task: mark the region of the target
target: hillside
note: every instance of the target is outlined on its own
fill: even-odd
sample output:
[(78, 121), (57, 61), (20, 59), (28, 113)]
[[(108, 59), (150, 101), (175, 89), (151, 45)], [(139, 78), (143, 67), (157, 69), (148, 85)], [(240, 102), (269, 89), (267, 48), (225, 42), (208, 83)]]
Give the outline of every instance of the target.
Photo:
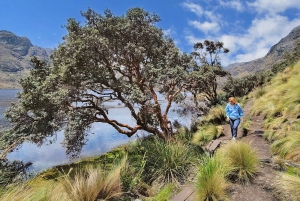
[(282, 59), (285, 52), (289, 52), (294, 49), (293, 48), (295, 45), (296, 41), (300, 39), (300, 26), (297, 26), (285, 37), (281, 39), (278, 43), (272, 46), (266, 56), (263, 57), (249, 62), (234, 63), (227, 66), (227, 70), (234, 76), (241, 77), (246, 75), (250, 73), (254, 73), (264, 69), (270, 69), (272, 65), (276, 63)]
[(28, 38), (24, 37), (17, 36), (13, 33), (8, 31), (2, 30), (0, 33), (0, 88), (18, 88), (20, 87), (18, 83), (19, 79), (28, 73), (31, 68), (33, 67), (30, 61), (31, 57), (35, 56), (39, 58), (44, 59), (48, 61), (51, 53), (54, 51), (49, 48), (43, 48), (33, 45)]

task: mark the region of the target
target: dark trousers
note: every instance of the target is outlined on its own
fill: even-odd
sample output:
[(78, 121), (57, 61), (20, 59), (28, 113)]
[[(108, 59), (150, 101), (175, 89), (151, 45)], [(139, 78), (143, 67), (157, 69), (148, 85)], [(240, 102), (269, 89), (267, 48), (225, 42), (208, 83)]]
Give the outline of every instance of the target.
[(237, 135), (238, 127), (240, 123), (240, 118), (236, 119), (230, 119), (229, 121), (231, 129), (232, 137), (235, 137), (236, 139)]

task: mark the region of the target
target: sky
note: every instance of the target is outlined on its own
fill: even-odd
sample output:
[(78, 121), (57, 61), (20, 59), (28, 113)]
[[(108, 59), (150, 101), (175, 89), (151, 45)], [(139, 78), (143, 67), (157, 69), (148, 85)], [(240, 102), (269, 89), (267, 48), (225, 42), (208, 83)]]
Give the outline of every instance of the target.
[(0, 30), (6, 30), (12, 32), (18, 36), (25, 36), (31, 41), (33, 45), (46, 48), (55, 48), (64, 41), (61, 39), (68, 33), (64, 27), (68, 18), (74, 18), (84, 26), (85, 21), (79, 12), (86, 11), (89, 7), (102, 15), (106, 9), (110, 9), (113, 14), (118, 16), (125, 15), (127, 10), (134, 7), (139, 7), (151, 13), (156, 13), (162, 20), (155, 25), (162, 29), (166, 35), (171, 36), (181, 51), (189, 53), (193, 51), (193, 45), (197, 42), (202, 42), (206, 39), (214, 41), (223, 41), (224, 47), (229, 48), (230, 53), (221, 55), (221, 62), (223, 66), (236, 62), (245, 62), (260, 58), (266, 55), (271, 47), (277, 43), (284, 37), (291, 32), (292, 29), (300, 25), (300, 0), (0, 0)]

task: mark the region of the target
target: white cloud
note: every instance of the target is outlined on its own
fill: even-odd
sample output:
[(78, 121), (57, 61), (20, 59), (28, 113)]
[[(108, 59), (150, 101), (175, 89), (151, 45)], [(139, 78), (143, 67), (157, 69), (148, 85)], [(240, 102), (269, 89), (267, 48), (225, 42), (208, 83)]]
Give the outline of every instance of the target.
[(265, 12), (272, 13), (278, 13), (283, 12), (288, 9), (293, 8), (300, 8), (300, 4), (299, 0), (256, 0), (253, 2), (246, 2), (248, 6), (255, 8), (257, 12), (261, 13)]
[(193, 45), (198, 42), (202, 42), (206, 39), (196, 37), (192, 34), (187, 34), (185, 37), (185, 38), (188, 42), (189, 44)]
[(240, 12), (244, 11), (245, 8), (244, 7), (242, 3), (240, 2), (242, 1), (236, 0), (226, 1), (220, 0), (219, 2), (221, 3), (219, 4), (225, 7), (229, 7), (237, 10)]
[[(239, 29), (235, 29), (236, 27), (231, 24), (226, 24), (226, 19), (219, 16), (225, 14), (223, 13), (215, 14), (219, 12), (217, 7), (215, 7), (212, 13), (212, 10), (205, 10), (200, 6), (202, 14), (197, 16), (205, 17), (206, 21), (193, 20), (188, 21), (189, 25), (203, 32), (204, 33), (187, 33), (185, 38), (189, 44), (193, 44), (204, 41), (205, 39), (214, 40), (218, 40), (224, 42), (224, 46), (231, 51), (227, 54), (221, 54), (222, 64), (224, 66), (236, 62), (245, 62), (264, 57), (272, 46), (279, 42), (282, 38), (288, 35), (293, 28), (300, 25), (300, 18), (291, 18), (291, 14), (281, 13), (290, 8), (297, 9), (294, 11), (299, 13), (300, 5), (299, 0), (291, 0), (287, 1), (279, 0), (256, 0), (244, 3), (240, 0), (235, 0), (231, 1), (227, 0), (217, 0), (221, 6), (226, 7), (234, 8), (238, 11), (245, 11), (243, 12), (239, 12), (239, 17), (243, 18), (245, 15), (245, 20), (239, 24)], [(221, 26), (232, 26), (224, 32), (219, 24), (224, 21)], [(196, 4), (189, 4), (193, 13), (196, 9)], [(255, 8), (255, 12), (251, 12), (249, 8)], [(250, 25), (248, 18), (252, 16), (250, 20)], [(241, 29), (241, 25), (245, 28)], [(216, 32), (218, 35), (216, 38)]]
[(163, 30), (164, 35), (171, 36), (177, 35), (177, 33), (171, 28), (170, 28), (166, 30)]
[(206, 21), (203, 23), (201, 23), (197, 21), (189, 21), (188, 23), (195, 28), (196, 28), (201, 31), (203, 31), (206, 35), (209, 32), (215, 33), (219, 31), (220, 29), (219, 24), (215, 22), (211, 22), (211, 23), (207, 21)]
[(220, 30), (220, 26), (218, 22), (219, 21), (218, 17), (220, 16), (214, 12), (206, 10), (202, 10), (204, 9), (199, 5), (192, 3), (182, 3), (183, 7), (190, 9), (188, 10), (194, 13), (200, 18), (204, 17), (206, 20), (203, 21), (205, 22), (201, 22), (201, 20), (192, 20), (188, 21), (188, 24), (193, 27), (205, 33), (205, 34), (212, 33), (216, 33)]
[(196, 14), (197, 16), (201, 17), (203, 14), (203, 10), (201, 6), (193, 3), (183, 3), (182, 5), (187, 8), (192, 12)]

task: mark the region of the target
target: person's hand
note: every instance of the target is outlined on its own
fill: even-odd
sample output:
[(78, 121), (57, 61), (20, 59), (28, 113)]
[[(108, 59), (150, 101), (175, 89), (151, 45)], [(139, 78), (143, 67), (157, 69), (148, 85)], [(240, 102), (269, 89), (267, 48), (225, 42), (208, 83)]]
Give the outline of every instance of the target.
[(240, 122), (243, 122), (243, 118), (240, 118)]
[(226, 120), (227, 120), (228, 123), (230, 120), (228, 116)]

